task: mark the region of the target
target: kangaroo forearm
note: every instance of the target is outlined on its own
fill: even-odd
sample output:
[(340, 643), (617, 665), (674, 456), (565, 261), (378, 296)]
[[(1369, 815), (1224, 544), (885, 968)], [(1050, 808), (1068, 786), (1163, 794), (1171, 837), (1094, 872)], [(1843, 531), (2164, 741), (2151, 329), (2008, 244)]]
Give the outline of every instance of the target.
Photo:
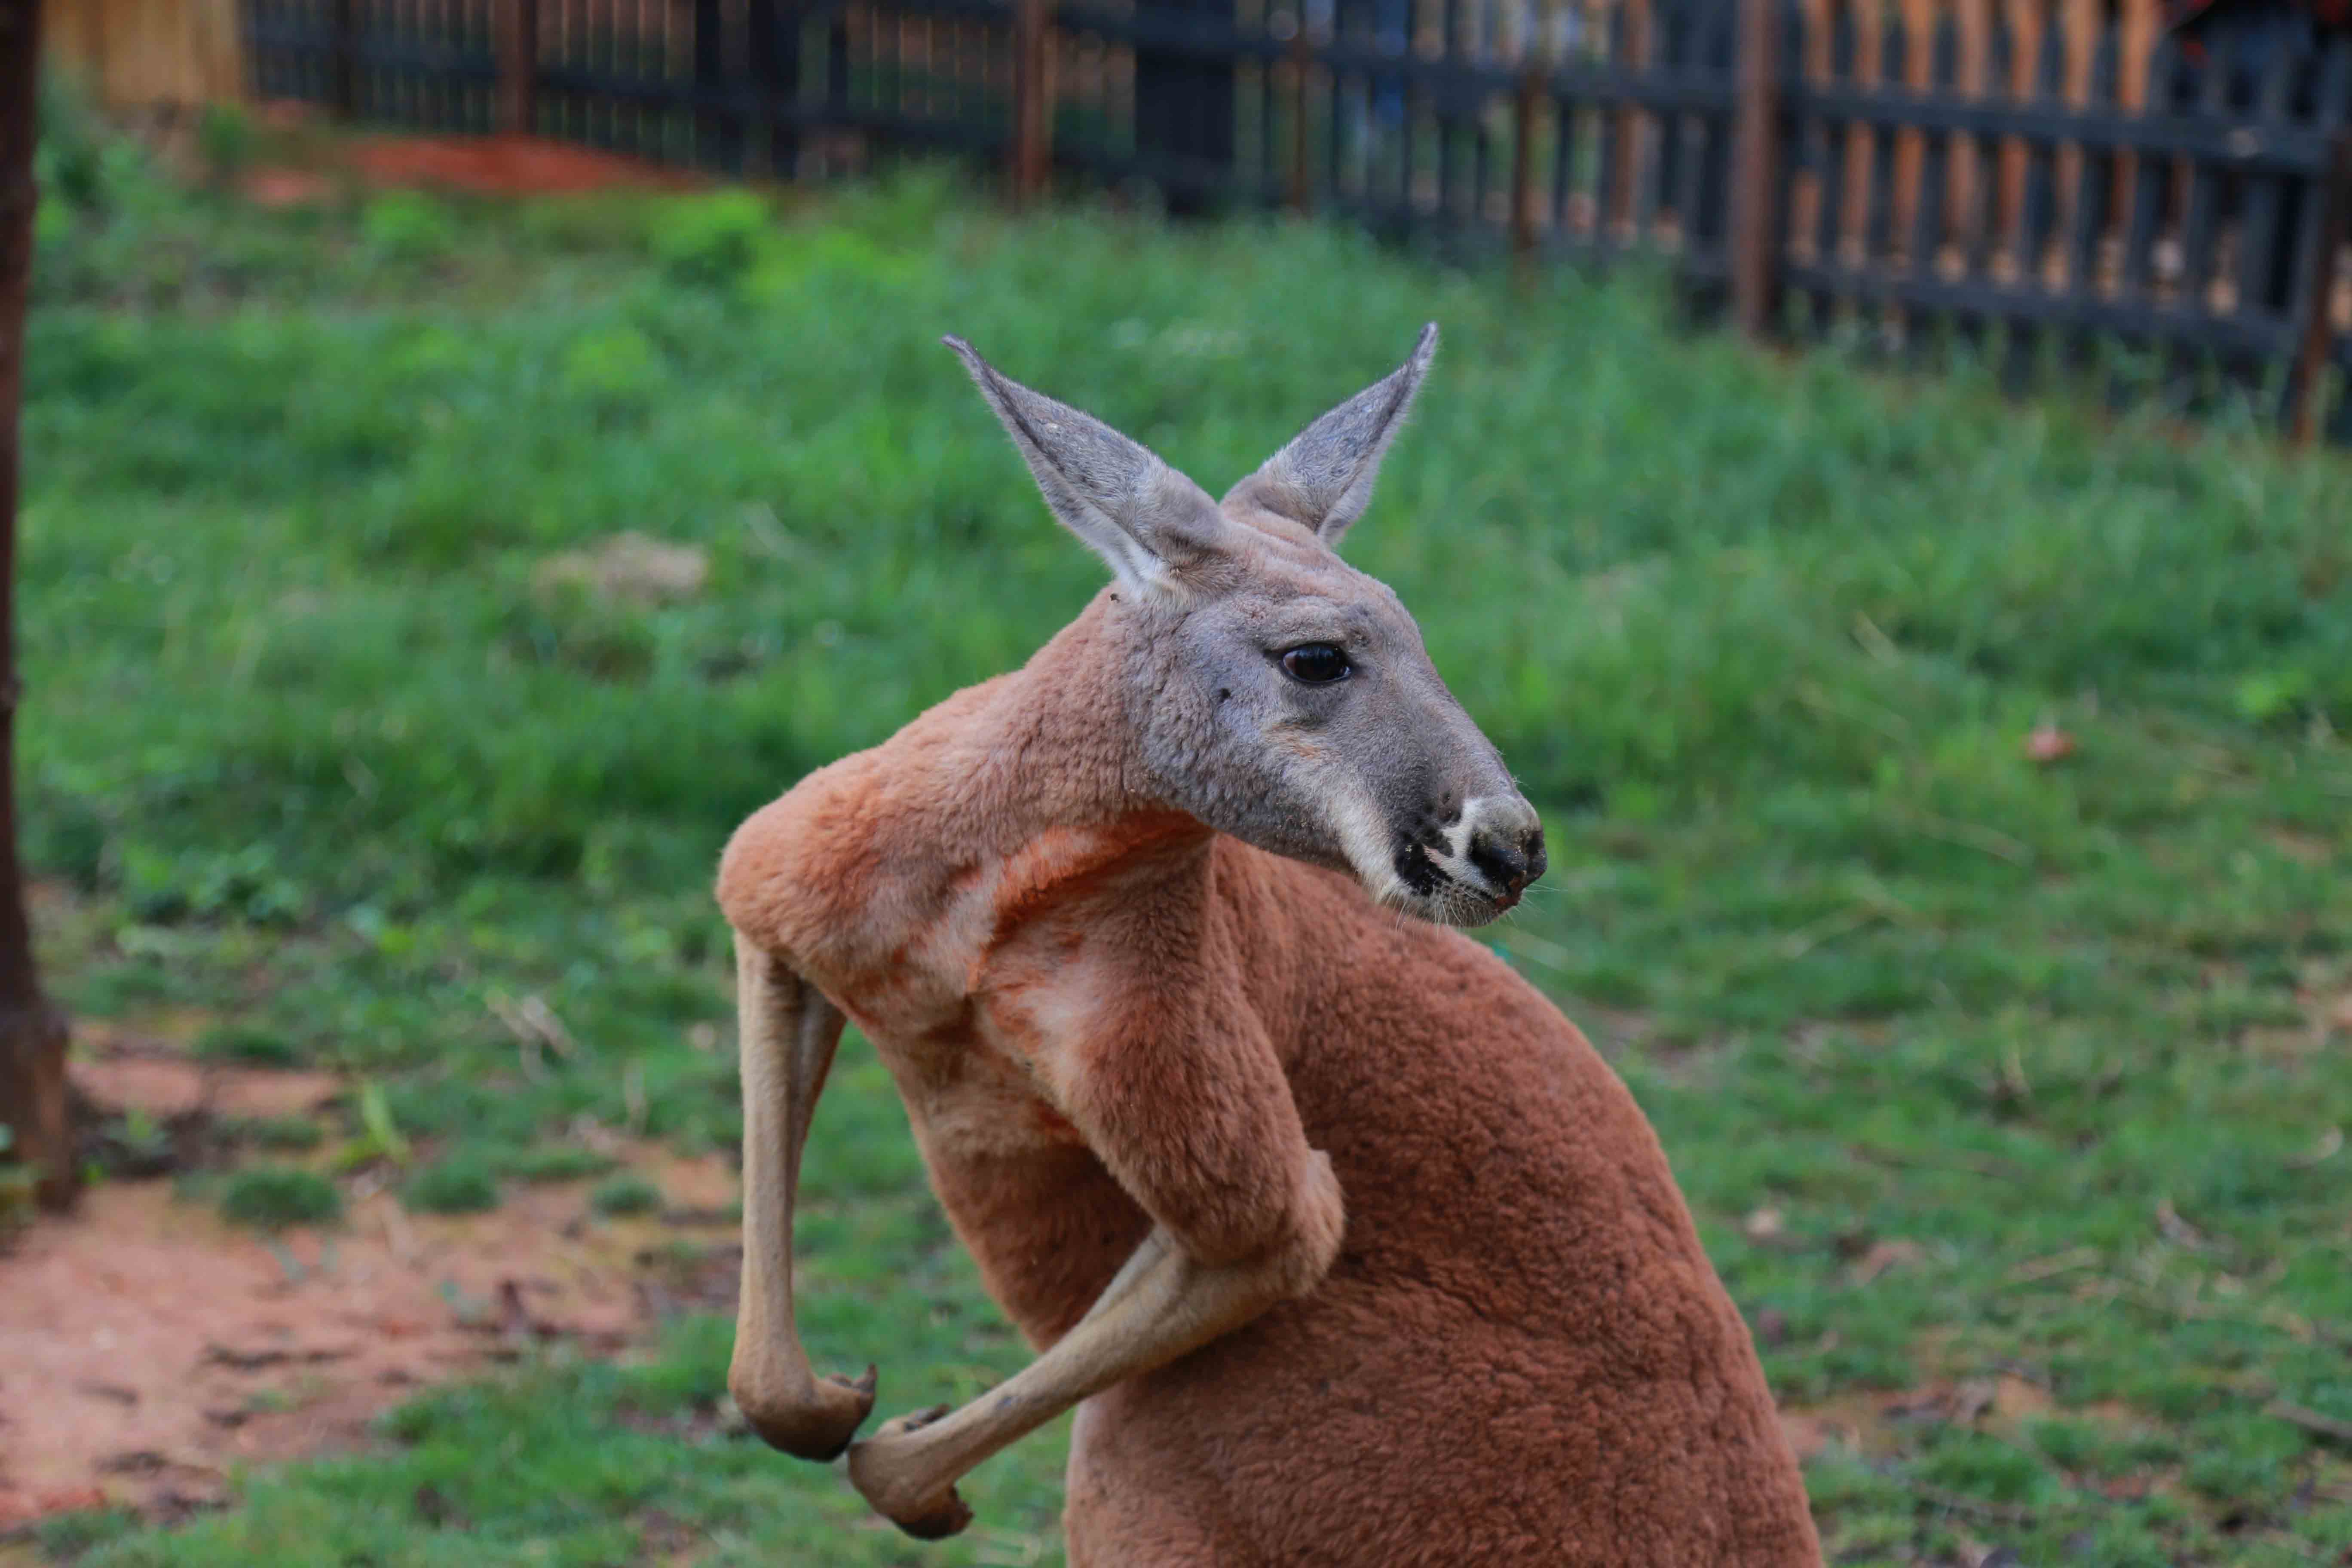
[(852, 1479), (874, 1508), (912, 1533), (927, 1537), (951, 1532), (968, 1517), (952, 1489), (974, 1467), (1094, 1394), (1161, 1366), (1242, 1326), (1297, 1290), (1302, 1261), (1281, 1251), (1242, 1263), (1206, 1267), (1186, 1256), (1165, 1230), (1152, 1232), (1077, 1324), (1021, 1373), (949, 1415), (928, 1413), (898, 1420), (849, 1451)]
[(730, 1388), (746, 1416), (769, 1443), (799, 1457), (827, 1459), (841, 1451), (871, 1405), (872, 1374), (856, 1384), (815, 1376), (798, 1337), (794, 1314), (792, 1227), (803, 1149), (845, 1020), (824, 997), (784, 964), (737, 936), (739, 1021), (743, 1117), (743, 1269)]

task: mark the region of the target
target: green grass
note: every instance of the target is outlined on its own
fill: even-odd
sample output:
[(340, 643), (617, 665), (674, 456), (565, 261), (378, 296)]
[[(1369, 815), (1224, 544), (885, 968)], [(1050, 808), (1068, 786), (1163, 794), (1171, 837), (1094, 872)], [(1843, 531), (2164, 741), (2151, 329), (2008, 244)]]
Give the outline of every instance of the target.
[(546, 1183), (572, 1181), (609, 1171), (614, 1163), (612, 1156), (575, 1146), (559, 1144), (510, 1152), (504, 1163), (505, 1173), (517, 1180), (529, 1183)]
[(470, 1151), (448, 1155), (416, 1170), (402, 1186), (400, 1194), (404, 1206), (415, 1213), (462, 1214), (484, 1212), (499, 1206), (499, 1192), (495, 1173), (483, 1155)]
[[(1436, 662), (1547, 810), (1555, 869), (1496, 944), (1593, 1032), (1651, 1113), (1783, 1400), (1806, 1405), (2005, 1373), (2043, 1391), (2032, 1419), (1888, 1423), (1870, 1458), (1832, 1450), (1808, 1471), (1832, 1556), (1848, 1563), (1958, 1562), (1967, 1542), (2108, 1565), (2327, 1561), (2352, 1542), (2352, 1466), (2273, 1403), (2352, 1420), (2352, 1152), (2315, 1160), (2352, 1111), (2352, 467), (2229, 433), (2191, 440), (2060, 404), (2011, 407), (1972, 370), (1912, 381), (1673, 333), (1643, 290), (1552, 279), (1532, 299), (1310, 226), (1169, 230), (1077, 211), (1009, 221), (910, 178), (745, 234), (740, 209), (617, 203), (259, 218), (192, 199), (47, 222), (26, 418), (25, 784), (33, 863), (75, 889), (44, 931), (55, 989), (89, 1016), (196, 1006), (375, 1087), (385, 1128), (517, 1178), (586, 1173), (567, 1142), (583, 1119), (701, 1150), (737, 1137), (732, 1055), (694, 1037), (728, 1020), (728, 945), (708, 887), (725, 835), (795, 777), (1031, 652), (1097, 587), (1094, 560), (1057, 531), (938, 336), (959, 331), (1010, 373), (1101, 414), (1217, 489), (1443, 321), (1447, 345), (1349, 552), (1416, 610)], [(621, 1563), (683, 1541), (711, 1563), (1055, 1563), (1060, 1437), (1033, 1438), (974, 1478), (975, 1532), (934, 1549), (870, 1528), (841, 1476), (767, 1455), (722, 1419), (727, 1325), (692, 1318), (640, 1365), (542, 1364), (402, 1410), (373, 1452), (247, 1477), (226, 1514), (89, 1544), (85, 1563)], [(853, 1040), (816, 1120), (800, 1224), (803, 1331), (822, 1366), (881, 1364), (886, 1411), (970, 1395), (1024, 1359), (934, 1209), (886, 1073)], [(702, 592), (639, 601), (544, 581), (546, 561), (629, 530), (705, 552)], [(564, 1028), (569, 1053), (520, 1046), (492, 1006), (537, 996)], [(2047, 722), (2077, 742), (2062, 762), (2029, 761), (2026, 736)], [(158, 225), (171, 277), (143, 271), (134, 226)]]
[(600, 1183), (590, 1194), (591, 1207), (597, 1213), (609, 1215), (642, 1215), (658, 1211), (663, 1205), (663, 1194), (658, 1185), (641, 1176), (625, 1173), (612, 1176)]
[(266, 1230), (324, 1223), (336, 1219), (341, 1212), (341, 1195), (333, 1182), (315, 1172), (294, 1166), (252, 1163), (231, 1172), (221, 1183), (218, 1199), (220, 1213), (231, 1221)]
[(325, 1131), (315, 1121), (298, 1115), (283, 1115), (232, 1123), (229, 1129), (232, 1134), (260, 1148), (280, 1151), (299, 1152), (315, 1149), (324, 1142)]
[(192, 1043), (192, 1053), (198, 1057), (247, 1067), (271, 1068), (294, 1067), (302, 1058), (298, 1047), (274, 1032), (230, 1023), (208, 1027)]

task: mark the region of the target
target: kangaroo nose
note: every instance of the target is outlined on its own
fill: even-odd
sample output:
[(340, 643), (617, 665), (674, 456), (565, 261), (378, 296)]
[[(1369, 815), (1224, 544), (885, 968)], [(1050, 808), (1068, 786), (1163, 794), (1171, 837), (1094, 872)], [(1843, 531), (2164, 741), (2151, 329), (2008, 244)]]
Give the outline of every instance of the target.
[(1507, 902), (1515, 902), (1526, 888), (1543, 875), (1547, 863), (1542, 829), (1538, 826), (1517, 829), (1480, 827), (1473, 836), (1467, 855), (1474, 867), (1501, 890)]

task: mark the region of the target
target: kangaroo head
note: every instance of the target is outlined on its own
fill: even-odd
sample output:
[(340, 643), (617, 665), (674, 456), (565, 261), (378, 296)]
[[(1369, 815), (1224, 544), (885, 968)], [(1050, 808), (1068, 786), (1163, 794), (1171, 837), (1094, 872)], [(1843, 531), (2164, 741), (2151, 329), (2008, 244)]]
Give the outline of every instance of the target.
[(1402, 368), (1314, 422), (1218, 502), (1146, 448), (1087, 416), (1006, 379), (960, 339), (949, 338), (1013, 437), (1057, 518), (1108, 561), (1118, 581), (1105, 608), (1120, 668), (1106, 673), (1123, 700), (1152, 791), (1208, 825), (1269, 851), (1353, 873), (1378, 901), (1444, 924), (1478, 926), (1511, 908), (1546, 866), (1541, 826), (1495, 750), (1437, 676), (1414, 622), (1390, 588), (1343, 563), (1333, 548), (1367, 506), (1380, 461), (1432, 359), (1438, 334), (1433, 324)]

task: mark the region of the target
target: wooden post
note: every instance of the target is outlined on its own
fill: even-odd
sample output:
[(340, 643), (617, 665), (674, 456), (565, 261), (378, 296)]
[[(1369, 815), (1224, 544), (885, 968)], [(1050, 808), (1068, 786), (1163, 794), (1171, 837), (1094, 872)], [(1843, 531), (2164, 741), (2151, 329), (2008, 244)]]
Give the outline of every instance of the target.
[(35, 1174), (37, 1201), (61, 1209), (76, 1195), (79, 1176), (73, 1161), (65, 1070), (67, 1031), (64, 1016), (47, 1003), (39, 986), (16, 848), (13, 742), (19, 689), (15, 664), (13, 622), (16, 508), (20, 479), (19, 414), (37, 185), (34, 173), (41, 0), (0, 0), (0, 1121), (13, 1135), (5, 1159), (29, 1166)]
[(499, 117), (499, 130), (509, 136), (529, 136), (535, 131), (535, 94), (539, 37), (538, 0), (500, 0), (497, 39)]
[[(2314, 396), (2327, 358), (2332, 336), (2331, 310), (2339, 250), (2352, 226), (2352, 129), (2336, 132), (2321, 193), (2315, 245), (2316, 252), (2301, 284), (2301, 335), (2284, 387), (2284, 420), (2288, 443), (2300, 447), (2314, 437)], [(2352, 406), (2352, 388), (2343, 395)]]
[(1781, 223), (1778, 167), (1780, 157), (1779, 0), (1739, 0), (1738, 69), (1729, 241), (1734, 318), (1740, 331), (1754, 339), (1765, 336), (1777, 323)]
[(1045, 195), (1050, 179), (1052, 117), (1050, 69), (1050, 0), (1014, 0), (1014, 62), (1013, 131), (1011, 152), (1012, 195), (1016, 205), (1027, 205)]

